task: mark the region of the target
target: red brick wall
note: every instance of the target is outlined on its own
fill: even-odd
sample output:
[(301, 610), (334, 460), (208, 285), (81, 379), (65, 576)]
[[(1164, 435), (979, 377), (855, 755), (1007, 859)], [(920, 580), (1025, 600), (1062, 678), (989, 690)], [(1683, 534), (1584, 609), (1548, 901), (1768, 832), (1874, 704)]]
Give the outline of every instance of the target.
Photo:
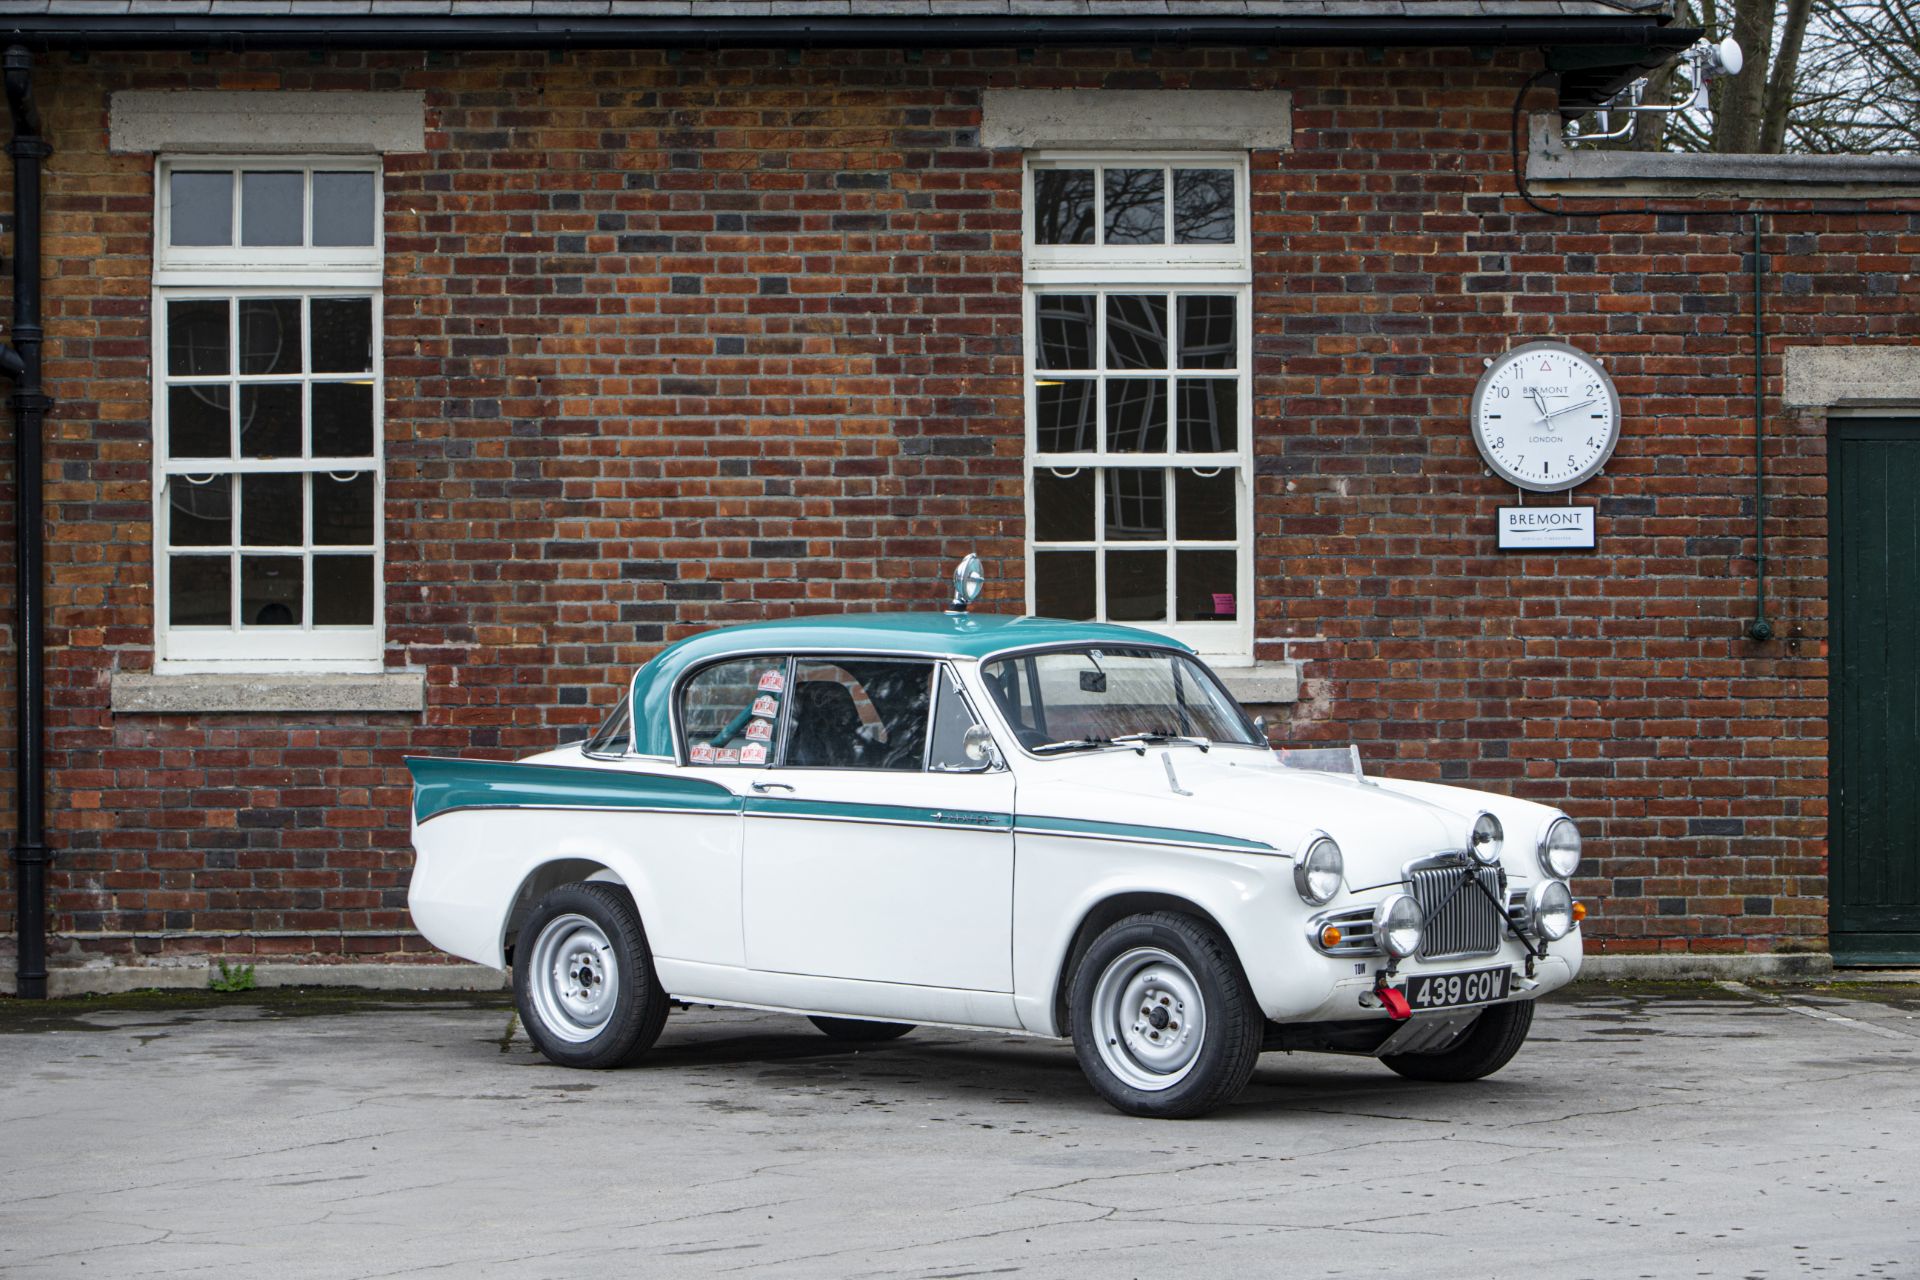
[[(788, 613), (935, 603), (946, 565), (969, 547), (992, 561), (991, 603), (1021, 600), (1020, 155), (977, 147), (981, 87), (1290, 88), (1296, 149), (1253, 157), (1259, 652), (1306, 659), (1306, 701), (1279, 714), (1282, 737), (1363, 741), (1371, 758), (1417, 776), (1489, 786), (1564, 805), (1588, 830), (1596, 950), (1825, 948), (1824, 423), (1774, 412), (1769, 454), (1775, 642), (1745, 641), (1753, 558), (1746, 231), (1731, 217), (1556, 218), (1525, 210), (1510, 190), (1508, 113), (1530, 60), (1454, 53), (1239, 53), (1037, 52), (720, 53), (419, 56), (122, 55), (40, 60), (40, 92), (55, 148), (48, 179), (50, 605), (56, 958), (204, 951), (340, 959), (424, 954), (405, 930), (407, 752), (522, 754), (585, 731), (615, 694), (615, 680), (669, 639), (706, 626)], [(425, 89), (429, 151), (386, 160), (387, 663), (428, 672), (426, 716), (112, 716), (108, 673), (151, 665), (149, 354), (152, 158), (106, 153), (107, 95), (120, 88)], [(1492, 551), (1492, 511), (1512, 494), (1481, 474), (1464, 416), (1481, 357), (1550, 334), (1605, 355), (1622, 392), (1627, 434), (1606, 475), (1578, 494), (1601, 503), (1599, 555), (1501, 556)], [(1919, 218), (1905, 215), (1778, 218), (1767, 243), (1774, 350), (1802, 342), (1920, 340)]]

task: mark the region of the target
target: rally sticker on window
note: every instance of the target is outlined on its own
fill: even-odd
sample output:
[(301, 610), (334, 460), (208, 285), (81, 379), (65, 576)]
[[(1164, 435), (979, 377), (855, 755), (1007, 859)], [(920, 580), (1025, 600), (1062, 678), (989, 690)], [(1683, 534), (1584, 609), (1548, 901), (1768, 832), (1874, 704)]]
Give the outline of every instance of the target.
[(690, 763), (699, 764), (711, 764), (714, 760), (715, 750), (711, 744), (705, 743), (695, 743), (690, 750)]
[(771, 718), (778, 714), (778, 703), (776, 698), (770, 695), (762, 695), (756, 699), (751, 708), (751, 716)]
[(773, 726), (771, 720), (757, 719), (749, 722), (745, 731), (745, 738), (752, 742), (766, 742), (770, 740), (773, 732)]
[(716, 751), (714, 763), (722, 765), (740, 764), (740, 750), (736, 748), (721, 748)]
[(768, 670), (760, 676), (757, 687), (759, 691), (778, 694), (784, 691), (784, 675), (778, 670)]
[(743, 746), (740, 750), (740, 763), (744, 765), (762, 765), (766, 763), (767, 757), (767, 747), (763, 744), (755, 742)]

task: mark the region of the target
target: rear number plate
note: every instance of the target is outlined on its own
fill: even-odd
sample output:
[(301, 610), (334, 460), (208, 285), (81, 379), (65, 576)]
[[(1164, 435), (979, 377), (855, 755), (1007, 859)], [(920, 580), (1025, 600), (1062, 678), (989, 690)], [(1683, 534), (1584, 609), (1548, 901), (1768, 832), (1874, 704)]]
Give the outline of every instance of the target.
[(1406, 993), (1409, 1006), (1415, 1011), (1497, 1002), (1508, 997), (1513, 970), (1505, 966), (1462, 973), (1416, 975), (1409, 978)]

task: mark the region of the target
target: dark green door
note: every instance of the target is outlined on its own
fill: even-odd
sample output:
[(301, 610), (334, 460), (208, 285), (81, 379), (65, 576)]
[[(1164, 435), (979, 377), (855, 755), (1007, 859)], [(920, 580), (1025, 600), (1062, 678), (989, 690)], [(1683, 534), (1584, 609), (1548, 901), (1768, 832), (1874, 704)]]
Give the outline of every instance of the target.
[(1920, 420), (1835, 419), (1830, 429), (1830, 611), (1832, 620), (1830, 909), (1833, 952), (1837, 963), (1910, 964), (1920, 961)]

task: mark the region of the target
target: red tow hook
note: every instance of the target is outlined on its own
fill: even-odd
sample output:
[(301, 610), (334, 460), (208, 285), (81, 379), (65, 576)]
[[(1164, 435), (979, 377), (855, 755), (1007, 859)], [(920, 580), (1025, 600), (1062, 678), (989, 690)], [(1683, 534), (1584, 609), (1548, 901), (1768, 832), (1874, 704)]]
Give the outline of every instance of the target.
[(1383, 985), (1376, 989), (1376, 994), (1392, 1020), (1401, 1022), (1411, 1017), (1411, 1009), (1402, 990)]

